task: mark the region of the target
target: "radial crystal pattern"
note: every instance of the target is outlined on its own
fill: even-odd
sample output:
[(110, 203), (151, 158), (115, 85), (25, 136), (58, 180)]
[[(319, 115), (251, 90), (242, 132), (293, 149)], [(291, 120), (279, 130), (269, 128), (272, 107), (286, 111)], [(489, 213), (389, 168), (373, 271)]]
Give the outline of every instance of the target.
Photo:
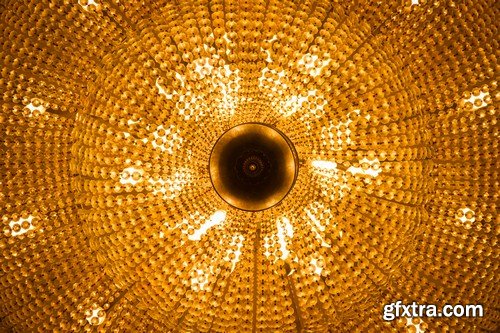
[[(0, 123), (0, 214), (3, 231), (0, 237), (0, 332), (76, 332), (390, 332), (499, 331), (499, 281), (498, 152), (498, 3), (494, 0), (389, 0), (385, 1), (243, 0), (24, 0), (0, 1), (1, 104)], [(287, 136), (297, 153), (298, 175), (291, 191), (276, 206), (260, 211), (244, 211), (231, 206), (216, 193), (209, 175), (210, 154), (219, 137), (232, 127), (251, 122), (267, 124)], [(382, 320), (383, 305), (396, 301), (437, 304), (483, 304), (483, 318), (433, 318)], [(258, 170), (266, 163), (257, 158), (248, 170)]]

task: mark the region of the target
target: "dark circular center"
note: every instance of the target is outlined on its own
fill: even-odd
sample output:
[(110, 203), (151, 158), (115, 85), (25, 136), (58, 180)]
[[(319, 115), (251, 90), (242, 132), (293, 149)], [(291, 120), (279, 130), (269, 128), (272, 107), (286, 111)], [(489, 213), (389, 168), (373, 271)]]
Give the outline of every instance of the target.
[(282, 186), (285, 178), (284, 165), (285, 167), (285, 157), (281, 148), (277, 143), (257, 133), (247, 133), (234, 138), (228, 143), (221, 153), (219, 164), (221, 180), (231, 193), (246, 200), (257, 201), (263, 200), (270, 196), (278, 189)]
[(297, 173), (296, 156), (290, 141), (280, 132), (266, 125), (251, 123), (237, 126), (225, 133), (216, 144), (210, 159), (210, 175), (217, 193), (227, 202), (238, 208), (248, 210), (259, 210), (268, 208), (280, 201), (288, 192), (293, 184)]

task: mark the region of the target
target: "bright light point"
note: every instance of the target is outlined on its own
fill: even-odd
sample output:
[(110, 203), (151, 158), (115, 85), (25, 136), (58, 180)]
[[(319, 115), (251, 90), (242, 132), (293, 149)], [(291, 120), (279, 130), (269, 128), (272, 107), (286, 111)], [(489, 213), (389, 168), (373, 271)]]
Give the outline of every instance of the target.
[(262, 49), (260, 50), (265, 52), (267, 56), (266, 58), (266, 62), (270, 62), (269, 63), (273, 62), (271, 55), (271, 52), (268, 50), (264, 50), (266, 49), (260, 48)]
[(131, 119), (130, 118), (127, 122), (128, 125), (132, 125), (138, 123), (143, 119), (141, 117), (139, 120), (135, 121)]
[[(172, 99), (174, 95), (179, 95), (179, 93), (175, 90), (174, 89), (171, 93), (166, 91), (164, 87), (159, 83), (160, 79), (161, 78), (157, 78), (155, 82), (155, 85), (158, 90), (158, 93), (166, 98), (170, 100)], [(182, 87), (186, 86), (185, 85), (185, 77), (180, 74), (176, 72), (175, 73), (175, 78), (180, 81)], [(181, 95), (181, 98), (185, 96)]]
[(282, 220), (284, 223), (286, 232), (286, 236), (291, 237), (293, 237), (294, 232), (293, 227), (290, 222), (288, 218), (284, 217), (283, 216)]
[(323, 270), (323, 268), (320, 264), (320, 261), (314, 258), (312, 260), (311, 258), (310, 265), (312, 266), (313, 270), (314, 273), (318, 275), (322, 275), (321, 274)]
[(467, 99), (464, 99), (464, 102), (468, 103), (467, 102), (472, 104), (472, 110), (475, 110), (488, 106), (488, 104), (486, 100), (489, 99), (490, 95), (489, 92), (485, 92), (481, 91), (479, 95), (475, 95), (471, 94), (471, 97)]
[(224, 33), (223, 37), (222, 37), (223, 39), (226, 43), (226, 55), (228, 55), (232, 52), (231, 51), (229, 47), (229, 43), (230, 45), (231, 41), (227, 33)]
[(337, 163), (332, 161), (319, 160), (315, 160), (311, 163), (314, 168), (328, 170), (337, 170)]
[(381, 173), (380, 164), (378, 159), (375, 159), (371, 161), (366, 158), (363, 159), (359, 161), (360, 167), (356, 167), (352, 166), (347, 169), (347, 171), (354, 175), (358, 174), (365, 175), (372, 177), (376, 177)]
[[(241, 250), (243, 246), (244, 236), (240, 234), (236, 235), (233, 235), (232, 238), (229, 248), (226, 253), (224, 260), (228, 262), (231, 262), (231, 272), (233, 272), (235, 268), (237, 263), (239, 262), (241, 254)], [(235, 255), (233, 259), (231, 259), (231, 255)], [(234, 250), (234, 247), (236, 247), (236, 250)]]
[(102, 324), (104, 321), (106, 317), (106, 313), (103, 308), (99, 307), (96, 308), (87, 310), (86, 313), (87, 317), (86, 318), (89, 324), (96, 326)]
[(230, 43), (231, 41), (227, 33), (224, 33), (223, 37), (222, 38), (227, 42), (225, 43)]
[(181, 82), (181, 86), (184, 87), (185, 85), (185, 78), (184, 76), (177, 72), (175, 72), (175, 75), (176, 79), (180, 81)]
[(325, 229), (325, 227), (321, 225), (320, 221), (319, 221), (313, 213), (309, 209), (305, 209), (306, 213), (311, 220), (314, 224), (316, 228), (320, 231), (324, 231)]
[(208, 281), (211, 274), (213, 274), (213, 267), (209, 266), (207, 270), (201, 269), (195, 269), (192, 274), (191, 283), (191, 288), (195, 291), (202, 291), (207, 290)]
[(164, 96), (168, 99), (170, 100), (172, 99), (174, 94), (176, 94), (175, 90), (173, 94), (171, 94), (167, 93), (165, 89), (159, 84), (159, 79), (157, 79), (155, 85), (157, 87), (158, 91), (159, 94)]
[(142, 169), (133, 167), (127, 167), (122, 171), (120, 179), (120, 183), (123, 185), (128, 184), (134, 185), (141, 181), (142, 181), (143, 176), (144, 172)]
[[(261, 51), (266, 53), (267, 57), (266, 58), (266, 62), (271, 63), (273, 62), (273, 60), (271, 56), (271, 51), (268, 49), (263, 48), (261, 47), (260, 49)], [(265, 40), (266, 43), (270, 43), (268, 44), (270, 45), (275, 41), (277, 40), (277, 36), (275, 34), (271, 39), (267, 40)]]
[(79, 5), (85, 10), (87, 11), (89, 10), (88, 7), (93, 6), (98, 7), (98, 3), (94, 0), (78, 0)]
[(282, 254), (281, 259), (285, 260), (286, 259), (287, 259), (290, 253), (288, 249), (287, 248), (287, 238), (292, 238), (294, 232), (293, 227), (290, 222), (288, 218), (284, 217), (277, 219), (277, 226), (278, 232), (277, 230), (278, 241), (280, 245), (280, 250)]
[(195, 66), (194, 72), (195, 71), (198, 75), (199, 80), (200, 79), (204, 79), (207, 75), (208, 76), (212, 75), (212, 70), (213, 72), (214, 68), (210, 63), (210, 58), (206, 57), (192, 61)]
[(9, 222), (9, 226), (11, 230), (11, 236), (15, 237), (26, 233), (31, 230), (35, 229), (36, 228), (32, 225), (32, 221), (34, 217), (33, 215), (30, 215), (26, 218), (19, 218), (18, 220)]
[(411, 6), (412, 5), (419, 5), (419, 0), (412, 0)]
[(141, 168), (131, 167), (126, 167), (128, 168), (124, 168), (121, 174), (120, 183), (125, 184), (129, 183), (134, 185), (140, 181), (142, 180), (142, 176), (144, 172)]
[(407, 316), (406, 321), (406, 325), (412, 327), (410, 326), (414, 326), (415, 328), (414, 332), (417, 333), (421, 333), (425, 332), (425, 328), (424, 330), (421, 326), (422, 323), (424, 323), (422, 319), (418, 318), (419, 322), (416, 324), (413, 323), (413, 320), (416, 318), (408, 318)]
[(222, 210), (219, 210), (214, 213), (210, 218), (211, 219), (206, 220), (204, 224), (197, 230), (191, 235), (187, 236), (189, 240), (196, 241), (201, 240), (201, 236), (203, 236), (208, 230), (209, 229), (213, 227), (221, 224), (225, 221), (226, 217), (226, 212)]
[(338, 178), (338, 174), (337, 163), (332, 161), (319, 160), (315, 160), (311, 162), (311, 166), (313, 167), (315, 173), (322, 176), (329, 178), (333, 178), (337, 179)]
[(46, 110), (46, 107), (42, 105), (43, 102), (37, 99), (33, 99), (29, 104), (24, 107), (29, 110), (30, 114), (29, 113), (30, 118), (36, 110), (39, 114), (43, 114)]
[(471, 223), (475, 222), (475, 212), (469, 208), (465, 207), (458, 210), (456, 217), (461, 223)]
[(312, 171), (317, 175), (321, 177), (318, 180), (318, 184), (321, 191), (321, 196), (328, 197), (332, 200), (336, 199), (341, 198), (350, 190), (350, 186), (348, 184), (348, 180), (345, 172), (337, 169), (337, 163), (332, 161), (319, 160), (315, 160), (311, 162)]

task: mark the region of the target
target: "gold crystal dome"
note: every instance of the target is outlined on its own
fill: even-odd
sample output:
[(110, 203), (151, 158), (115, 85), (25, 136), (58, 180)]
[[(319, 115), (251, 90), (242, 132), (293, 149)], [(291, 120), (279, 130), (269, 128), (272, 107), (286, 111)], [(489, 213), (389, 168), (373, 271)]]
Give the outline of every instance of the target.
[[(375, 1), (197, 0), (190, 1), (48, 0), (7, 0), (0, 3), (1, 116), (0, 213), (3, 232), (0, 239), (0, 332), (85, 332), (439, 332), (499, 331), (499, 281), (498, 158), (498, 5), (495, 0), (442, 1), (406, 0)], [(212, 185), (208, 169), (210, 154), (219, 137), (230, 128), (250, 122), (264, 123), (287, 135), (297, 153), (299, 169), (294, 187), (277, 206), (254, 212), (237, 209), (221, 199)], [(396, 301), (438, 304), (483, 304), (483, 318), (434, 318), (382, 320), (382, 305)]]

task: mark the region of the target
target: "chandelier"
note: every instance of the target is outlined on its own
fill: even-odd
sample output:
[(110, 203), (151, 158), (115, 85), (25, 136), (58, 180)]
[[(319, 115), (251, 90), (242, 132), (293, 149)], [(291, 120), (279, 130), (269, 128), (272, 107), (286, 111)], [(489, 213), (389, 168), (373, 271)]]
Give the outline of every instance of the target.
[[(498, 175), (498, 7), (494, 0), (390, 0), (384, 1), (244, 0), (138, 1), (102, 0), (7, 0), (0, 2), (1, 84), (0, 138), (2, 157), (0, 171), (2, 234), (0, 238), (0, 332), (87, 332), (440, 332), (497, 331), (499, 326)], [(383, 305), (396, 301), (438, 304), (483, 304), (483, 318), (399, 318), (390, 322), (382, 319)]]

